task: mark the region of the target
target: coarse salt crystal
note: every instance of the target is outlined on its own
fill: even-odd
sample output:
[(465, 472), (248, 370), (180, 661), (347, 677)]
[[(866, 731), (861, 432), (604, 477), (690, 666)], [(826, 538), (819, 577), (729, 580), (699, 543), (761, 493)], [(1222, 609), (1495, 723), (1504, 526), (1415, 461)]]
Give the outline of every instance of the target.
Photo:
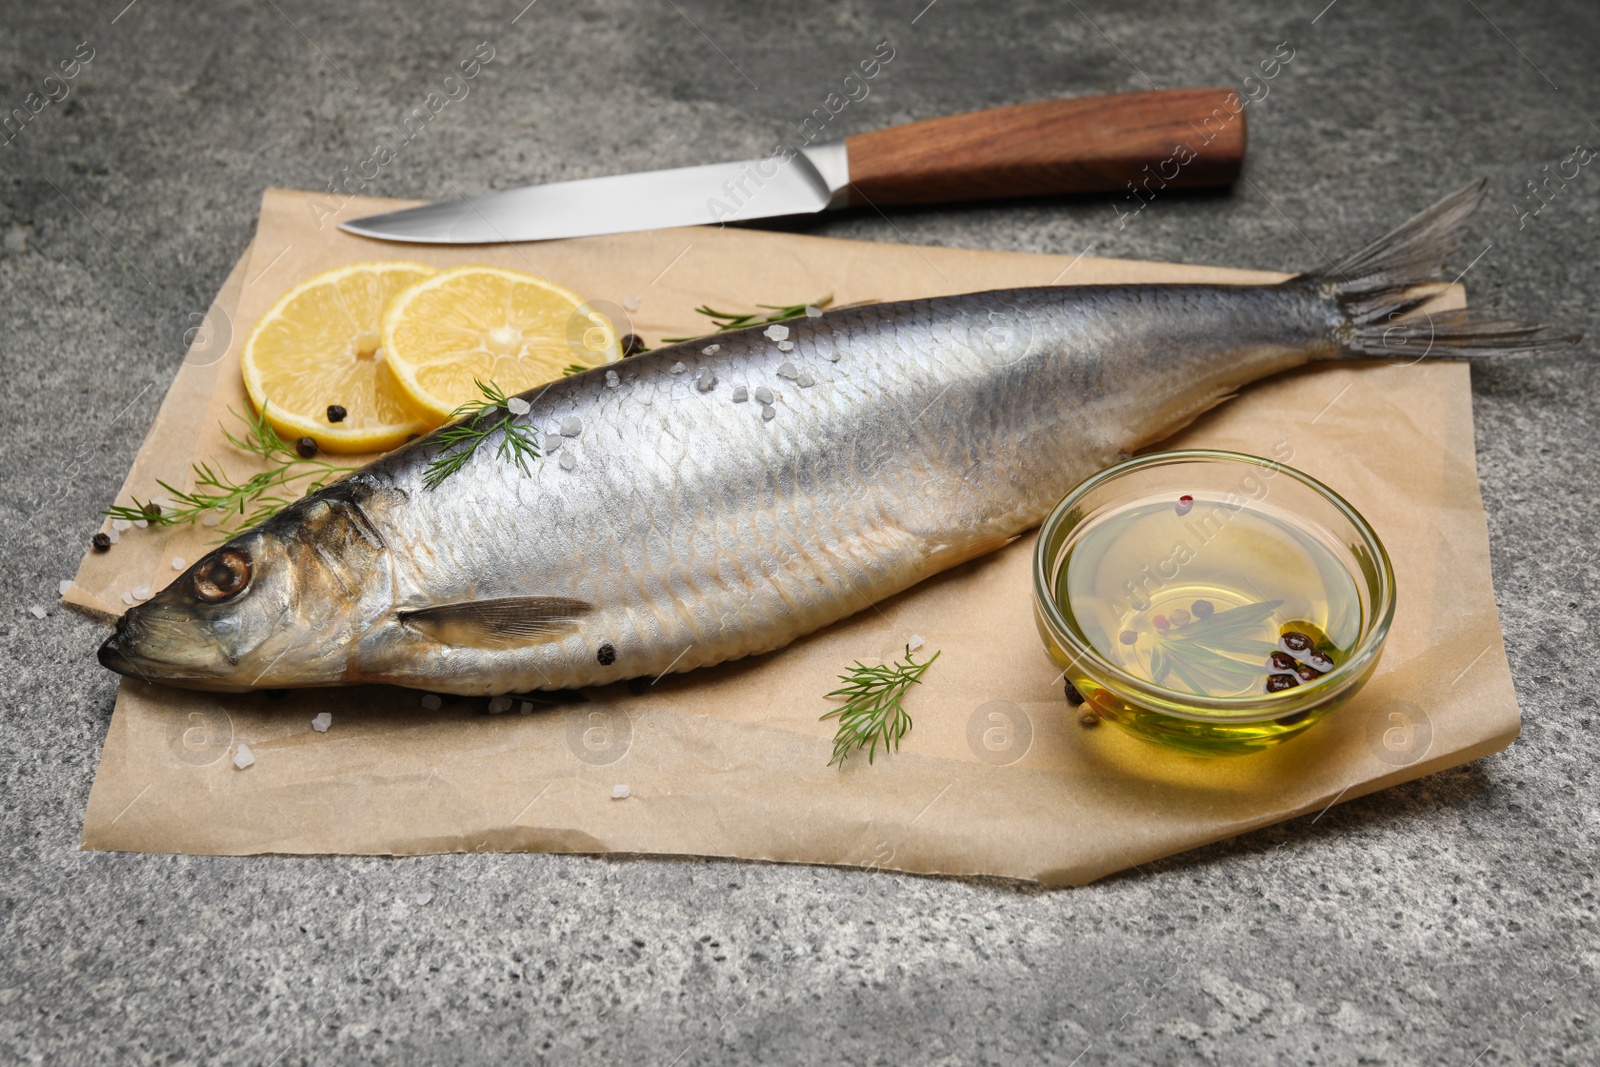
[(507, 408), (513, 414), (521, 416), (528, 413), (531, 409), (531, 405), (525, 400), (520, 397), (512, 396), (507, 401)]
[(491, 714), (500, 714), (510, 710), (513, 702), (510, 697), (502, 696), (492, 697), (488, 703), (488, 712)]
[(442, 700), (437, 694), (425, 694), (421, 699), (421, 706), (426, 709), (431, 711), (440, 709), (442, 705)]
[(816, 306), (808, 304), (805, 308), (805, 315), (809, 318), (820, 318), (823, 314), (822, 310)]
[(623, 299), (623, 307), (630, 312), (635, 311), (639, 308), (642, 298), (641, 294), (630, 294)]
[(115, 544), (120, 542), (120, 533), (115, 529), (108, 531), (108, 537), (111, 543)]
[(908, 651), (914, 652), (922, 647), (924, 643), (924, 639), (919, 634), (912, 634), (907, 643)]
[(715, 374), (710, 370), (706, 368), (701, 374), (696, 383), (697, 389), (702, 392), (708, 392), (714, 388), (717, 382)]
[(150, 586), (147, 584), (135, 588), (132, 592), (135, 598), (141, 600), (146, 600), (151, 597), (152, 591)]
[(253, 754), (246, 744), (240, 743), (235, 751), (232, 762), (236, 768), (242, 770), (252, 765), (256, 762)]
[(769, 405), (763, 405), (761, 412), (761, 416), (764, 421), (770, 421), (776, 416), (775, 408)]
[(702, 353), (706, 355), (713, 355), (720, 351), (721, 345), (713, 343), (706, 346), (702, 349)]
[(313, 717), (311, 721), (311, 726), (316, 732), (325, 733), (330, 728), (332, 721), (332, 715), (328, 712), (322, 712)]
[(837, 362), (840, 360), (842, 353), (837, 350), (830, 349), (824, 353), (825, 358), (831, 362)]
[(607, 388), (617, 388), (620, 384), (620, 377), (616, 371), (608, 369), (605, 373), (605, 384)]
[(147, 528), (149, 524), (147, 520), (143, 519), (134, 520), (133, 524), (136, 528), (143, 529)]
[(784, 377), (792, 380), (798, 377), (798, 371), (792, 362), (785, 361), (778, 367), (776, 372), (780, 377)]
[(737, 403), (745, 402), (748, 398), (748, 391), (746, 386), (741, 385), (736, 387), (733, 391), (732, 400)]
[(413, 898), (414, 904), (419, 907), (428, 905), (433, 900), (433, 893), (426, 891), (415, 893)]
[(800, 387), (805, 388), (811, 387), (816, 384), (816, 379), (809, 370), (802, 369), (797, 376), (797, 383)]
[(769, 326), (763, 331), (765, 336), (774, 341), (782, 341), (787, 339), (789, 335), (789, 328), (784, 325), (775, 323)]
[(573, 470), (576, 464), (576, 456), (570, 451), (564, 451), (561, 455), (559, 463), (563, 470)]
[(124, 591), (121, 596), (123, 603), (130, 606), (133, 602), (133, 594), (129, 591)]
[(631, 792), (630, 786), (626, 784), (617, 784), (612, 787), (611, 796), (614, 799), (625, 799), (629, 797)]
[(582, 422), (577, 416), (569, 416), (562, 419), (560, 430), (563, 436), (570, 437), (576, 437), (581, 433), (582, 427)]
[(171, 560), (171, 565), (174, 570), (182, 571), (186, 566), (186, 561), (183, 557), (175, 556)]
[(774, 399), (774, 394), (770, 388), (765, 386), (758, 386), (754, 392), (754, 396), (757, 401), (763, 404), (772, 404)]
[(46, 609), (41, 605), (34, 605), (29, 608), (29, 612), (37, 619), (44, 619), (47, 615)]
[(214, 513), (207, 513), (201, 520), (203, 525), (209, 527), (214, 527), (220, 525), (221, 517)]
[(63, 579), (58, 583), (59, 592), (61, 596), (67, 595), (75, 584), (73, 580), (69, 579)]
[(675, 362), (668, 371), (673, 374), (683, 374), (687, 369), (687, 365), (680, 361), (681, 362)]
[(564, 439), (558, 434), (552, 433), (548, 433), (543, 436), (542, 441), (543, 449), (547, 454), (553, 452), (558, 451), (562, 446)]
[(124, 531), (130, 528), (132, 524), (129, 520), (119, 518), (113, 520), (112, 525), (114, 531)]
[(786, 352), (793, 351), (795, 346), (793, 342), (785, 340), (786, 341), (780, 341), (777, 346), (780, 351)]

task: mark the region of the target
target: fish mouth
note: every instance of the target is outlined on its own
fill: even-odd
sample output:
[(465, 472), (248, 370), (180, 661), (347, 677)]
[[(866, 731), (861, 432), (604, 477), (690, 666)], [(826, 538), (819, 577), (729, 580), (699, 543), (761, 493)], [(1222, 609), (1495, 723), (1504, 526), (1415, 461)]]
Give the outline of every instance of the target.
[(126, 676), (143, 676), (138, 667), (120, 645), (120, 631), (108, 637), (99, 648), (97, 655), (99, 663), (105, 668)]

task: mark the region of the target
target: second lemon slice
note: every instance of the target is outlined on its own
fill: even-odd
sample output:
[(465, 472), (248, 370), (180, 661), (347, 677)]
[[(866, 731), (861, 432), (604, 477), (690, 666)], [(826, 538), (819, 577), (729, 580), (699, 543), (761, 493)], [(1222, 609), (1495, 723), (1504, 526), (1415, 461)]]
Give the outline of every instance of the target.
[(561, 377), (573, 367), (586, 368), (621, 358), (618, 339), (610, 322), (572, 293), (532, 275), (490, 266), (469, 266), (446, 271), (420, 282), (394, 298), (383, 317), (382, 342), (395, 377), (417, 407), (443, 420), (461, 405), (482, 399), (474, 380), (494, 384), (510, 396)]

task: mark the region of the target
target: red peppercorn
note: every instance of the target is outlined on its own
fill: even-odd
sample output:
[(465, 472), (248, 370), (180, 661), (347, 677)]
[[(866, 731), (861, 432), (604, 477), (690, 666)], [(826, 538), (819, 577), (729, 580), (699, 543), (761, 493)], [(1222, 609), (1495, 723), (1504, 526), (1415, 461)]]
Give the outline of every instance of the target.
[(1193, 495), (1185, 494), (1179, 497), (1175, 506), (1175, 511), (1178, 516), (1183, 516), (1189, 513), (1193, 506), (1194, 502)]

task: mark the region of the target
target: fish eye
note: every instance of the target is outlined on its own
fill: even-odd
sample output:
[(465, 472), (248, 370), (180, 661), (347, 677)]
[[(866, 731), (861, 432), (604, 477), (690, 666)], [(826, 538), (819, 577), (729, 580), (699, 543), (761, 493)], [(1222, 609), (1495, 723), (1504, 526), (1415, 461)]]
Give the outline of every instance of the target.
[(194, 573), (191, 584), (195, 597), (208, 602), (217, 602), (228, 599), (243, 590), (248, 583), (251, 575), (251, 560), (249, 554), (241, 549), (234, 548), (222, 551)]

